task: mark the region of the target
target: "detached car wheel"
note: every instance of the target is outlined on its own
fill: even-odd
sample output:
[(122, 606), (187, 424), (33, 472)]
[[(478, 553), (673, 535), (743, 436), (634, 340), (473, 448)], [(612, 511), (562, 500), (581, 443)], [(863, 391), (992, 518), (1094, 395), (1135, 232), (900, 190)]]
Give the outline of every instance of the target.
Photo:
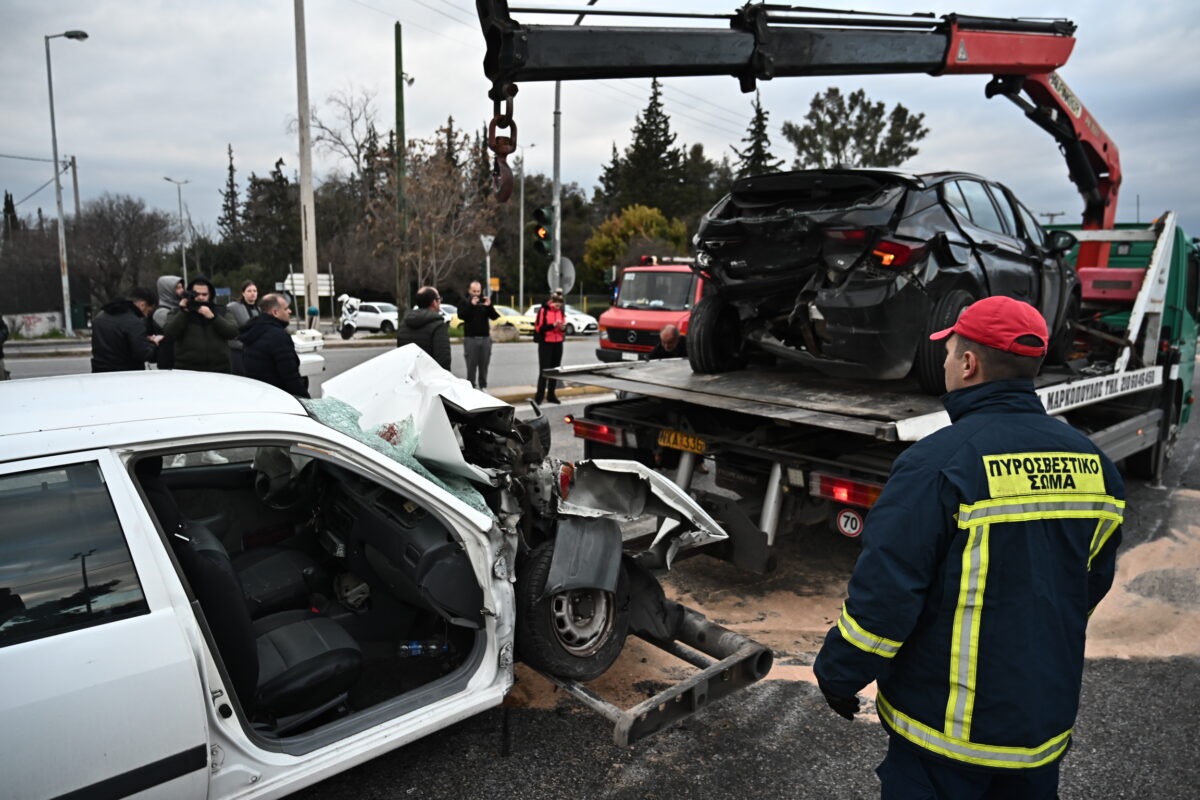
[(629, 592), (627, 575), (622, 565), (616, 592), (607, 592), (597, 589), (578, 589), (541, 597), (550, 571), (554, 546), (552, 541), (543, 543), (530, 552), (518, 569), (516, 589), (517, 611), (516, 639), (517, 657), (534, 668), (568, 679), (590, 681), (600, 676), (612, 665), (623, 647), (629, 624)]
[(914, 368), (922, 391), (932, 395), (940, 395), (946, 393), (944, 365), (946, 355), (945, 340), (930, 341), (928, 335), (953, 326), (964, 309), (977, 299), (973, 293), (964, 289), (952, 289), (935, 302), (928, 326), (918, 344)]
[(745, 363), (745, 344), (742, 339), (740, 322), (737, 309), (716, 295), (710, 295), (701, 299), (691, 313), (688, 332), (688, 356), (693, 373), (719, 373), (741, 368)]

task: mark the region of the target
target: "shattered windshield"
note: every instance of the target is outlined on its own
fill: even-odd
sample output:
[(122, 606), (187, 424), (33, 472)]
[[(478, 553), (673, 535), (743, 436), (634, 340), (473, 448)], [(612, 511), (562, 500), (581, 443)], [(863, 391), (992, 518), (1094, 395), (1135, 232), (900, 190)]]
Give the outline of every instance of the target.
[(626, 271), (622, 277), (617, 304), (618, 308), (659, 310), (666, 311), (682, 311), (690, 309), (695, 292), (694, 287), (695, 276), (689, 272)]

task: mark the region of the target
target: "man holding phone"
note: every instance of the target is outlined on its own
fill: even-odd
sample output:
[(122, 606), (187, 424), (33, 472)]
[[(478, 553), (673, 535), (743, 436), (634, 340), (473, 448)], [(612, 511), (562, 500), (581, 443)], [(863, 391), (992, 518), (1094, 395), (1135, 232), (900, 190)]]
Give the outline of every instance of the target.
[(468, 288), (468, 302), (460, 308), (458, 314), (463, 323), (464, 345), (464, 355), (466, 363), (466, 377), (476, 389), (486, 390), (492, 343), (490, 332), (490, 321), (499, 318), (499, 314), (491, 303), (490, 297), (483, 296), (481, 282), (472, 280)]

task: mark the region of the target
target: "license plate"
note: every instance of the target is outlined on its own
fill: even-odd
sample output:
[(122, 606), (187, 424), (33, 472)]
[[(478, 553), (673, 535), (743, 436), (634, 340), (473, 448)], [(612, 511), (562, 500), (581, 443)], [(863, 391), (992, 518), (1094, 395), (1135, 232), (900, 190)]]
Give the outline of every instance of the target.
[(667, 429), (660, 431), (658, 437), (658, 444), (665, 447), (703, 455), (706, 451), (706, 443), (701, 438), (678, 431)]
[(635, 352), (623, 351), (622, 350), (621, 355), (622, 360), (635, 361), (639, 360), (639, 353)]

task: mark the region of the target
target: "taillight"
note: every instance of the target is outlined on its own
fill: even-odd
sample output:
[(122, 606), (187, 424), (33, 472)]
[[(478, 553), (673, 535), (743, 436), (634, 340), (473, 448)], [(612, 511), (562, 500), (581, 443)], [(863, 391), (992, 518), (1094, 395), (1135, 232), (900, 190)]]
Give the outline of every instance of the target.
[(560, 467), (558, 476), (558, 480), (560, 497), (565, 500), (567, 499), (575, 477), (575, 468), (573, 463), (569, 462), (565, 462)]
[(810, 492), (812, 496), (828, 499), (840, 504), (869, 508), (875, 503), (883, 489), (882, 485), (816, 472), (810, 474)]
[(924, 256), (927, 248), (923, 245), (914, 247), (901, 243), (885, 239), (878, 242), (872, 250), (872, 254), (878, 258), (881, 266), (893, 269), (901, 268), (910, 265)]
[(623, 430), (617, 427), (574, 417), (568, 417), (563, 419), (573, 426), (575, 437), (607, 444), (621, 445)]
[(826, 238), (842, 241), (862, 241), (866, 239), (866, 231), (862, 229), (827, 229), (824, 231)]

